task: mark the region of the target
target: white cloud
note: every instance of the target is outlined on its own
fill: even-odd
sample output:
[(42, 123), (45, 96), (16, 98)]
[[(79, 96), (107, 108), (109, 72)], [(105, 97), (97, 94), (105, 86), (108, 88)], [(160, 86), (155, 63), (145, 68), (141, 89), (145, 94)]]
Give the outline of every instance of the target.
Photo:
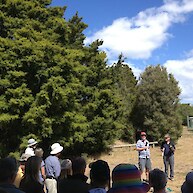
[(193, 104), (193, 56), (183, 60), (169, 60), (163, 65), (167, 68), (168, 72), (172, 73), (179, 82), (179, 86), (181, 87), (182, 91), (181, 98), (182, 102), (186, 103), (190, 103)]
[(125, 17), (117, 19), (109, 26), (105, 27), (92, 35), (86, 38), (85, 44), (89, 44), (97, 39), (101, 39), (105, 41), (101, 48), (108, 53), (108, 58), (113, 59), (117, 57), (121, 52), (127, 57), (134, 59), (146, 59), (151, 57), (153, 51), (158, 48), (162, 46), (168, 39), (172, 35), (167, 31), (171, 25), (175, 23), (184, 22), (187, 14), (193, 11), (193, 0), (165, 0), (163, 6), (156, 8), (151, 8), (138, 13), (136, 17), (130, 18)]

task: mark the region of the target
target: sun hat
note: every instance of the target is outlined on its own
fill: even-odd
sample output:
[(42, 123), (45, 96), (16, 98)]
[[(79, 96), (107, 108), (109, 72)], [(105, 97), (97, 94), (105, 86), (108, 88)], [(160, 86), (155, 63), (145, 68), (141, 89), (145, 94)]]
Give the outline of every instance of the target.
[(192, 189), (193, 185), (193, 172), (189, 172), (186, 177), (186, 179), (181, 188), (182, 193), (192, 193), (193, 191), (193, 187)]
[(149, 191), (149, 186), (147, 183), (143, 183), (141, 180), (141, 174), (137, 167), (135, 165), (127, 164), (120, 164), (114, 168), (112, 174), (112, 180), (113, 182), (112, 187), (109, 191), (109, 193), (145, 193)]
[(63, 148), (59, 143), (54, 143), (53, 145), (52, 143), (51, 150), (50, 154), (53, 155), (57, 154), (61, 152), (62, 152)]
[(28, 140), (28, 147), (30, 147), (36, 145), (38, 142), (34, 139), (32, 138)]
[(61, 169), (63, 170), (67, 169), (65, 170), (70, 169), (72, 168), (72, 164), (71, 160), (67, 159), (63, 159), (65, 160), (62, 160), (61, 165)]
[(29, 157), (32, 157), (30, 156), (32, 155), (23, 153), (20, 158), (19, 161), (22, 162), (26, 162)]

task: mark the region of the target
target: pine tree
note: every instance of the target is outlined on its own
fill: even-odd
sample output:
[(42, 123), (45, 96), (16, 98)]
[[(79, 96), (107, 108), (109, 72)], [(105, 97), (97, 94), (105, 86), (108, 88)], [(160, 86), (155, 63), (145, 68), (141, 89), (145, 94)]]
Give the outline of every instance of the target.
[(0, 156), (6, 155), (11, 151), (19, 151), (19, 147), (24, 148), (27, 139), (33, 136), (39, 139), (43, 148), (48, 152), (50, 144), (54, 142), (59, 142), (65, 147), (66, 153), (69, 152), (76, 154), (84, 152), (91, 153), (104, 151), (113, 141), (117, 137), (121, 127), (118, 120), (119, 110), (118, 111), (119, 101), (114, 97), (110, 86), (112, 81), (107, 78), (106, 58), (106, 54), (98, 49), (102, 42), (98, 41), (94, 42), (89, 46), (84, 46), (84, 41), (85, 37), (83, 31), (87, 26), (77, 14), (68, 21), (63, 18), (66, 7), (50, 7), (51, 0), (4, 0), (0, 5), (0, 110), (0, 127), (1, 133)]
[(173, 140), (177, 140), (181, 135), (182, 129), (181, 125), (181, 121), (177, 113), (177, 108), (179, 101), (180, 87), (179, 89), (178, 83), (175, 79), (172, 74), (168, 74), (166, 68), (159, 65), (155, 66), (150, 66), (146, 68), (144, 73), (141, 76), (138, 86), (138, 96), (136, 101), (136, 105), (133, 112), (134, 116), (134, 121), (135, 125), (139, 130), (143, 130), (147, 131), (150, 140), (156, 140), (160, 141), (166, 133), (170, 133), (173, 139)]

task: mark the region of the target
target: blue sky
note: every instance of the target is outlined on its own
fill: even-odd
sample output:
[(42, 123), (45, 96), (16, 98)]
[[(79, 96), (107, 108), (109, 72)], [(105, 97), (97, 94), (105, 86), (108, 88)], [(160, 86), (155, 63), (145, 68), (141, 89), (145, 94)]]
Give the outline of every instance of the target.
[(84, 32), (86, 36), (85, 44), (88, 44), (97, 39), (103, 39), (104, 43), (101, 49), (107, 52), (109, 65), (110, 64), (115, 61), (120, 53), (122, 52), (127, 59), (126, 61), (132, 68), (136, 77), (144, 70), (146, 66), (160, 64), (166, 67), (170, 73), (173, 73), (175, 77), (179, 82), (182, 92), (180, 97), (182, 102), (187, 103), (193, 103), (193, 40), (192, 36), (193, 32), (193, 0), (109, 0), (52, 0), (52, 6), (68, 6), (64, 17), (67, 19), (71, 18), (77, 11), (87, 25), (88, 23), (88, 27)]

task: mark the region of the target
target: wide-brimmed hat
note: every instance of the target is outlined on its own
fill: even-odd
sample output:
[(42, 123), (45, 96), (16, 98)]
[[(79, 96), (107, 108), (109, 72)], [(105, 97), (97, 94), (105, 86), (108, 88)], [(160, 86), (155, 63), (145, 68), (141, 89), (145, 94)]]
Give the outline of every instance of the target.
[(112, 187), (109, 191), (109, 193), (145, 193), (149, 191), (149, 186), (147, 183), (143, 183), (141, 180), (141, 174), (137, 167), (135, 165), (127, 164), (120, 164), (114, 168), (112, 174), (112, 180), (113, 182)]
[(70, 159), (64, 159), (63, 161), (62, 159), (61, 165), (61, 169), (63, 170), (67, 169), (65, 170), (70, 169), (72, 168), (72, 163)]
[(55, 143), (51, 146), (51, 150), (50, 154), (53, 155), (57, 154), (61, 152), (62, 152), (63, 148), (59, 143)]
[(19, 161), (22, 162), (26, 162), (27, 161), (29, 157), (32, 157), (30, 156), (32, 155), (28, 154), (23, 153), (20, 158)]
[(34, 139), (32, 138), (28, 140), (28, 145), (26, 146), (30, 147), (36, 145), (38, 142)]
[(182, 193), (192, 193), (193, 191), (192, 192), (193, 188), (192, 190), (193, 184), (193, 172), (189, 172), (186, 177), (186, 179), (181, 188)]

